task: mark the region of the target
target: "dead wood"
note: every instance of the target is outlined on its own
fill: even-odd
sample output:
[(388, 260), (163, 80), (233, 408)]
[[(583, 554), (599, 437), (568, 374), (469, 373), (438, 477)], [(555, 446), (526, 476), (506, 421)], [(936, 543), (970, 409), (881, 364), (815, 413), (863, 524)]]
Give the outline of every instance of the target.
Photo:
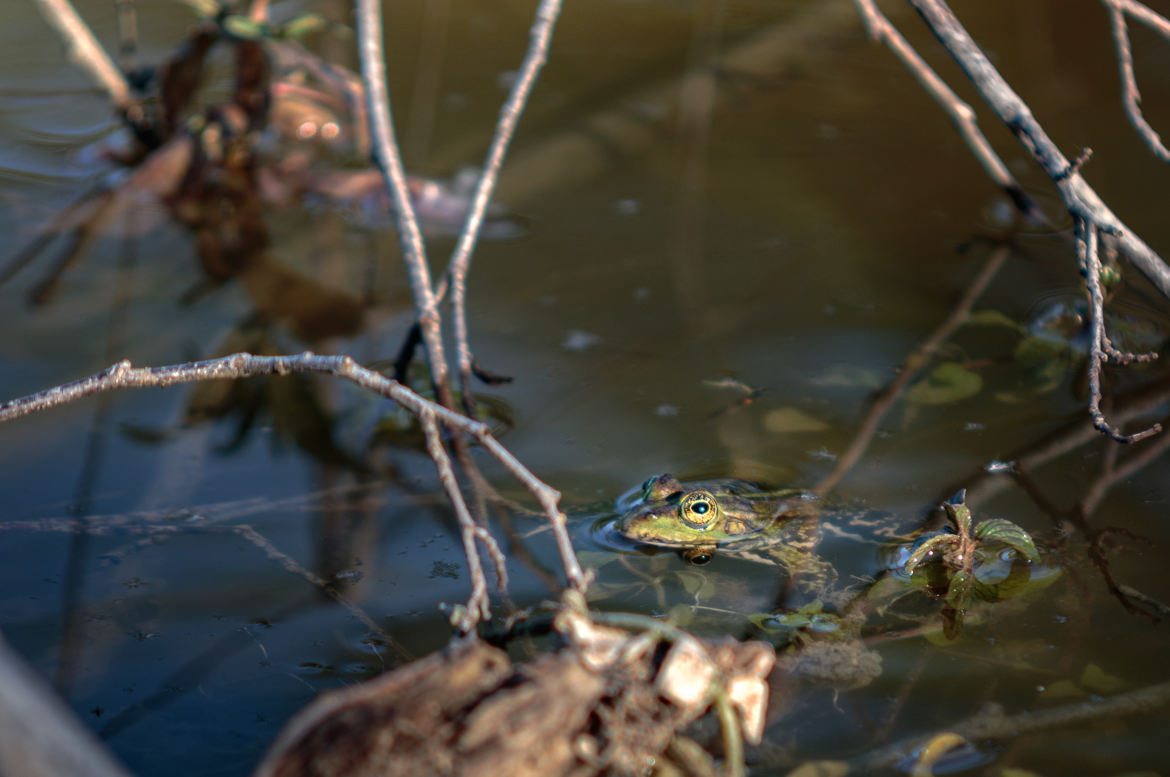
[(84, 727), (68, 707), (4, 641), (0, 638), (0, 775), (7, 777), (61, 777), (65, 775), (89, 775), (93, 777), (129, 777), (129, 773), (115, 760), (93, 733)]
[[(728, 691), (737, 710), (734, 684), (759, 682), (772, 666), (772, 649), (763, 643), (696, 641), (689, 637), (674, 643), (588, 624), (587, 647), (566, 647), (522, 664), (514, 664), (505, 652), (475, 640), (462, 643), (356, 687), (325, 694), (291, 721), (271, 749), (253, 777), (389, 777), (424, 774), (474, 776), (542, 777), (641, 774), (661, 759), (680, 731), (705, 713), (714, 702), (705, 685), (700, 696), (690, 700), (667, 676), (692, 657), (696, 644), (702, 661), (709, 661), (718, 687)], [(688, 664), (684, 675), (699, 676)], [(579, 631), (572, 640), (582, 644)]]

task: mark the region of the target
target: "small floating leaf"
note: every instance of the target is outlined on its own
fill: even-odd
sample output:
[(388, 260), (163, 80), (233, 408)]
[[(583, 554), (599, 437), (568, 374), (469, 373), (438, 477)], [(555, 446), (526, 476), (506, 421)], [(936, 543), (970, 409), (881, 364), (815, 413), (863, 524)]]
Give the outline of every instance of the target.
[(1036, 335), (1032, 335), (1021, 340), (1014, 350), (1013, 356), (1017, 361), (1026, 366), (1033, 367), (1046, 366), (1057, 362), (1058, 357), (1063, 357), (1072, 350), (1068, 344), (1045, 337)]
[(952, 403), (975, 395), (982, 389), (983, 378), (977, 373), (967, 369), (963, 365), (956, 362), (944, 362), (932, 370), (928, 377), (913, 385), (906, 393), (906, 401), (917, 404), (938, 405)]
[(1127, 685), (1125, 681), (1107, 673), (1095, 664), (1088, 664), (1085, 668), (1080, 679), (1081, 685), (1091, 691), (1102, 693), (1110, 693), (1120, 691)]
[(1009, 521), (1002, 519), (989, 519), (981, 522), (975, 527), (974, 534), (975, 538), (983, 542), (993, 541), (1002, 543), (1011, 547), (1029, 560), (1034, 562), (1039, 561), (1039, 555), (1032, 538), (1024, 529)]
[(1005, 326), (1014, 330), (1020, 330), (1020, 325), (1005, 314), (999, 311), (990, 309), (986, 309), (973, 312), (969, 315), (966, 324), (971, 325), (998, 326)]
[(823, 387), (857, 388), (876, 389), (881, 387), (884, 381), (879, 373), (873, 370), (850, 364), (843, 364), (834, 366), (814, 377), (809, 382), (813, 385)]
[(796, 408), (786, 407), (771, 410), (765, 415), (763, 425), (767, 431), (777, 433), (816, 432), (828, 429), (828, 425), (822, 421), (811, 416)]

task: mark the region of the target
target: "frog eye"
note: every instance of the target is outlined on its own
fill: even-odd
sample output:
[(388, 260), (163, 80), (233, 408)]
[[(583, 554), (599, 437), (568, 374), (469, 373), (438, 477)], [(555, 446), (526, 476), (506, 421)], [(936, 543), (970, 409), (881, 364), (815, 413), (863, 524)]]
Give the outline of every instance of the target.
[(693, 548), (685, 551), (680, 554), (684, 561), (692, 565), (701, 566), (708, 564), (714, 557), (714, 551), (707, 548)]
[(705, 491), (695, 491), (686, 495), (680, 503), (679, 512), (681, 519), (690, 526), (701, 529), (707, 529), (715, 520), (718, 513), (717, 505), (713, 496)]

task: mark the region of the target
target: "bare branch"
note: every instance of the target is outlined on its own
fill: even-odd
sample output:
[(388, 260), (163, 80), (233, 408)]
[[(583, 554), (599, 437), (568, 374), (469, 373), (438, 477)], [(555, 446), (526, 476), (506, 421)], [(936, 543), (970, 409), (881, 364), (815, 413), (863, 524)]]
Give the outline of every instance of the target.
[(1122, 97), (1127, 117), (1153, 154), (1164, 162), (1170, 162), (1170, 152), (1162, 142), (1159, 135), (1145, 119), (1140, 108), (1141, 96), (1137, 84), (1125, 15), (1128, 13), (1166, 38), (1170, 40), (1170, 21), (1135, 0), (1103, 0), (1109, 11), (1122, 85)]
[(443, 405), (452, 405), (448, 380), (448, 368), (443, 346), (439, 312), (427, 262), (423, 239), (410, 197), (409, 190), (393, 127), (385, 73), (385, 62), (382, 49), (383, 33), (380, 0), (357, 0), (356, 7), (361, 67), (371, 128), (374, 160), (381, 170), (394, 207), (400, 244), (411, 281), (415, 305), (433, 381)]
[(0, 723), (0, 773), (13, 776), (84, 774), (94, 777), (131, 777), (130, 772), (116, 760), (93, 732), (79, 721), (77, 715), (7, 643), (0, 639)]
[(508, 98), (501, 109), (492, 142), (485, 160), (463, 228), (448, 265), (448, 274), (451, 279), (455, 334), (461, 385), (465, 407), (472, 401), (470, 379), (473, 369), (473, 359), (469, 344), (465, 308), (465, 289), (466, 277), (488, 203), (517, 124), (539, 73), (546, 61), (553, 29), (561, 7), (560, 0), (541, 0), (530, 35), (530, 44)]
[(66, 45), (68, 56), (90, 75), (92, 79), (106, 91), (115, 107), (124, 113), (133, 103), (128, 83), (88, 27), (67, 0), (35, 0), (43, 16), (57, 31)]
[(978, 126), (974, 110), (953, 91), (922, 58), (871, 0), (855, 0), (870, 35), (876, 41), (884, 42), (912, 73), (927, 92), (948, 114), (970, 149), (992, 180), (1000, 186), (1020, 211), (1037, 223), (1047, 224), (1049, 220), (1011, 174)]
[(1116, 236), (1120, 250), (1159, 290), (1166, 298), (1170, 300), (1170, 267), (1114, 214), (1080, 175), (1052, 141), (1021, 98), (1010, 87), (963, 27), (943, 0), (909, 0), (947, 50), (964, 71), (999, 119), (1009, 128), (1057, 187), (1070, 213), (1093, 224), (1098, 229)]
[(1157, 423), (1137, 433), (1126, 435), (1108, 423), (1101, 409), (1102, 396), (1101, 383), (1101, 374), (1104, 364), (1113, 358), (1123, 363), (1156, 357), (1156, 353), (1139, 355), (1119, 352), (1109, 343), (1105, 330), (1104, 307), (1104, 294), (1101, 278), (1101, 265), (1098, 251), (1099, 239), (1098, 226), (1081, 219), (1077, 219), (1077, 249), (1090, 298), (1090, 317), (1091, 337), (1088, 370), (1088, 376), (1090, 393), (1089, 412), (1096, 428), (1118, 442), (1132, 443), (1161, 432), (1162, 426)]
[(484, 575), (476, 544), (477, 536), (483, 541), (496, 564), (500, 587), (506, 586), (506, 572), (502, 555), (494, 539), (485, 532), (480, 532), (467, 507), (444, 446), (434, 413), (424, 410), (418, 417), (425, 434), (428, 453), (435, 464), (440, 480), (453, 507), (458, 521), (472, 589), (468, 603), (454, 624), (460, 633), (469, 634), (481, 619), (490, 619), (490, 604)]

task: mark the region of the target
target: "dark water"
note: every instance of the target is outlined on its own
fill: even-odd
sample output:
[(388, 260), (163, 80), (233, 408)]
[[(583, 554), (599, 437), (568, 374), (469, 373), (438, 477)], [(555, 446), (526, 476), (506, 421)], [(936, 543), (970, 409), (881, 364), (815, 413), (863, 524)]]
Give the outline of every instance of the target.
[[(491, 389), (515, 414), (504, 444), (574, 506), (614, 498), (651, 475), (734, 476), (810, 488), (830, 473), (857, 433), (869, 399), (946, 316), (993, 252), (978, 240), (1004, 206), (947, 121), (886, 50), (869, 42), (850, 3), (569, 3), (501, 185), (500, 198), (529, 225), (526, 237), (480, 245), (469, 288), (471, 336), (480, 362), (517, 380)], [(380, 451), (376, 477), (351, 469), (383, 405), (350, 388), (315, 379), (298, 390), (255, 384), (256, 420), (241, 434), (244, 411), (185, 426), (189, 405), (208, 396), (191, 387), (119, 393), (8, 424), (0, 450), (3, 541), (0, 545), (0, 629), (137, 774), (246, 775), (285, 720), (320, 691), (352, 683), (443, 645), (449, 633), (438, 604), (467, 596), (466, 561), (428, 459), (407, 447)], [(979, 383), (966, 397), (912, 393), (891, 405), (868, 448), (836, 488), (836, 498), (916, 519), (964, 485), (977, 515), (1003, 517), (1045, 537), (1077, 505), (1088, 505), (1090, 527), (1119, 529), (1104, 539), (1115, 580), (1165, 603), (1170, 594), (1162, 566), (1170, 478), (1157, 439), (1124, 450), (1076, 428), (1086, 417), (1079, 358), (1021, 360), (1019, 331), (1002, 324), (964, 327), (947, 339), (935, 363), (960, 363)], [(1062, 579), (1026, 600), (996, 607), (953, 643), (870, 628), (883, 673), (870, 685), (847, 691), (809, 684), (783, 700), (758, 761), (761, 773), (782, 774), (806, 759), (863, 759), (886, 745), (951, 727), (993, 703), (1013, 715), (1105, 701), (1165, 681), (1166, 626), (1126, 612), (1087, 560), (1083, 533), (1070, 528)], [(200, 279), (192, 237), (157, 208), (140, 206), (131, 243), (113, 226), (64, 278), (51, 305), (29, 306), (27, 292), (54, 259), (54, 248), (0, 289), (7, 335), (0, 343), (0, 396), (13, 397), (93, 372), (124, 356), (139, 364), (171, 364), (228, 350), (258, 305), (256, 287), (235, 281), (186, 305), (179, 301)], [(1163, 197), (1170, 180), (1129, 129), (1120, 109), (1106, 16), (1096, 3), (955, 4), (957, 11), (1068, 156), (1095, 149), (1085, 175), (1114, 210), (1156, 250), (1170, 244)], [(387, 10), (393, 100), (411, 172), (442, 178), (478, 161), (527, 37), (530, 3)], [(69, 64), (31, 5), (8, 8), (0, 71), (0, 234), (8, 257), (106, 168), (77, 152), (114, 128), (104, 101)], [(359, 335), (315, 340), (311, 347), (371, 361), (393, 358), (408, 323), (393, 237), (369, 233), (317, 207), (269, 213), (273, 259), (331, 288), (359, 289), (373, 260), (379, 300)], [(698, 571), (672, 555), (616, 557), (579, 518), (573, 529), (585, 562), (599, 567), (598, 606), (683, 614), (699, 629), (742, 631), (745, 613), (768, 610), (775, 576), (757, 565), (723, 558)], [(987, 744), (947, 767), (964, 773), (1111, 774), (1166, 769), (1165, 711), (1062, 726)], [(1025, 326), (1053, 306), (1075, 307), (1079, 280), (1071, 247), (1056, 236), (1024, 234), (975, 306)], [(557, 569), (552, 546), (533, 517), (510, 519), (534, 560), (513, 553), (511, 603), (524, 607), (550, 594), (537, 568)], [(1117, 324), (1157, 348), (1166, 304), (1130, 270), (1117, 301)], [(1155, 128), (1170, 124), (1167, 46), (1135, 31), (1144, 106)], [(142, 7), (142, 59), (157, 62), (180, 40), (192, 20), (181, 7)], [(708, 56), (726, 57), (741, 69), (722, 72), (710, 114), (679, 83)], [(1010, 136), (985, 115), (982, 126), (1020, 179), (1051, 205), (1049, 191)], [(899, 25), (948, 79), (960, 77), (910, 13), (889, 3)], [(1044, 449), (1025, 487), (985, 467)], [(335, 581), (370, 622), (321, 595), (296, 569)], [(1166, 382), (1155, 368), (1112, 373), (1121, 394)], [(86, 3), (79, 8), (107, 44), (114, 40), (113, 5)], [(267, 333), (275, 353), (305, 349), (286, 316)], [(109, 537), (55, 531), (72, 521), (123, 527)], [(485, 474), (503, 492), (522, 499), (519, 487), (484, 458)], [(452, 237), (432, 234), (427, 244), (437, 265), (450, 253)], [(134, 524), (180, 527), (172, 536), (129, 534)], [(748, 405), (725, 378), (761, 391)], [(1165, 402), (1159, 397), (1134, 425), (1161, 417)], [(777, 36), (763, 56), (750, 47), (763, 35)]]

